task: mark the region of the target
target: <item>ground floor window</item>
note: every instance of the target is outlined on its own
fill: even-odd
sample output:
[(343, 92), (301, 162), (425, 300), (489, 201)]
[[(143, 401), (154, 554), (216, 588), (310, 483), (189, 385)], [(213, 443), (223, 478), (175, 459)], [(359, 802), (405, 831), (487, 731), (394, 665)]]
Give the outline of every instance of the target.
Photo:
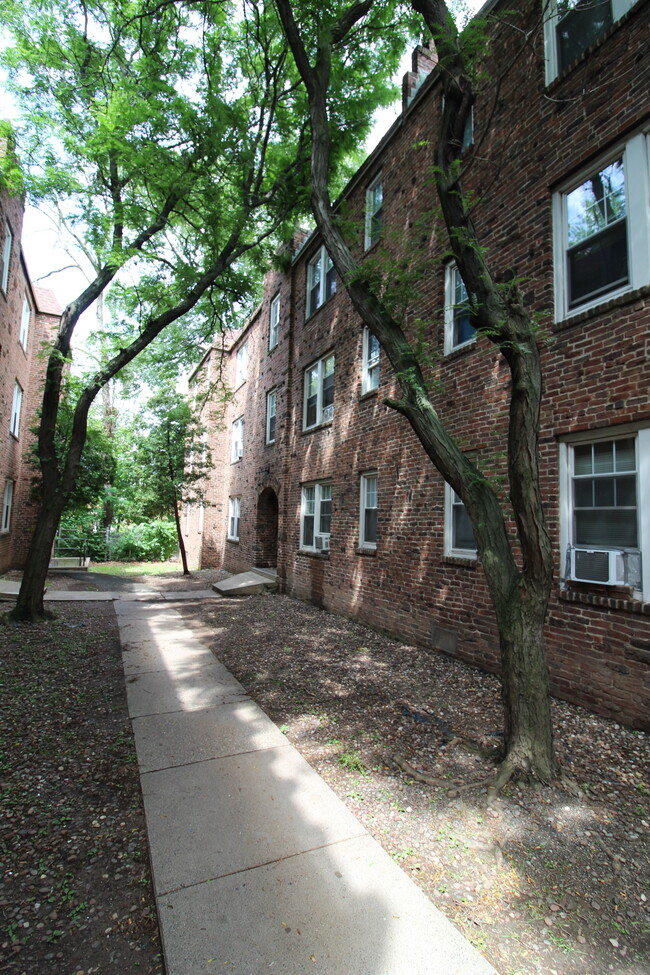
[(230, 541), (239, 541), (240, 521), (240, 497), (230, 497), (229, 502), (228, 538)]
[(464, 504), (460, 497), (449, 484), (445, 484), (445, 555), (466, 558), (475, 558), (477, 554), (476, 542), (471, 521)]
[(5, 533), (10, 532), (14, 492), (14, 481), (7, 479), (4, 486), (2, 514), (1, 531)]
[(377, 473), (368, 473), (361, 476), (360, 489), (360, 523), (359, 540), (361, 548), (375, 549), (377, 544), (378, 483)]
[(561, 499), (561, 520), (565, 578), (572, 581), (614, 586), (628, 586), (647, 599), (650, 595), (650, 582), (646, 563), (650, 561), (650, 511), (644, 499), (650, 498), (650, 429), (636, 430), (628, 428), (615, 433), (611, 429), (599, 435), (575, 440), (561, 445), (562, 492)]
[(300, 547), (307, 550), (318, 551), (328, 551), (330, 547), (330, 541), (332, 506), (332, 485), (328, 483), (315, 483), (302, 486), (301, 513), (301, 534)]

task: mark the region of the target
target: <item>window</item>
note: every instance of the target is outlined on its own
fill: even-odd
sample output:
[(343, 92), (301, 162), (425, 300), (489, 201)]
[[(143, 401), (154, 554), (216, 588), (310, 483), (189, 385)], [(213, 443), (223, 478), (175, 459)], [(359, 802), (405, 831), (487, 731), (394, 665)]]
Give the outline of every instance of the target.
[(301, 534), (300, 545), (301, 549), (323, 552), (329, 551), (330, 542), (332, 504), (332, 485), (327, 483), (316, 483), (303, 486), (302, 491), (301, 518)]
[(13, 397), (11, 417), (10, 428), (10, 432), (17, 438), (19, 434), (21, 409), (23, 396), (23, 391), (19, 383), (15, 382)]
[(232, 424), (232, 441), (231, 462), (235, 462), (241, 459), (243, 455), (244, 425), (244, 418), (241, 417)]
[(647, 217), (646, 184), (648, 177), (648, 136), (640, 133), (598, 166), (582, 173), (554, 198), (555, 262), (556, 288), (556, 316), (558, 320), (583, 310), (624, 291), (650, 283), (650, 224)]
[(266, 425), (266, 443), (271, 444), (275, 442), (276, 430), (277, 392), (278, 391), (274, 390), (267, 394)]
[(475, 558), (477, 553), (476, 543), (471, 522), (464, 504), (459, 496), (450, 485), (445, 484), (445, 555), (467, 558)]
[(594, 44), (601, 36), (633, 6), (636, 0), (544, 0), (545, 8), (546, 80), (548, 84)]
[(230, 497), (229, 502), (228, 538), (230, 541), (239, 541), (240, 517), (240, 497)]
[(5, 221), (5, 233), (2, 251), (0, 254), (0, 286), (3, 292), (6, 294), (8, 287), (9, 272), (11, 255), (13, 240), (13, 235), (8, 222)]
[(236, 353), (236, 387), (240, 386), (247, 378), (248, 362), (248, 340), (246, 340), (238, 349)]
[(199, 507), (198, 526), (197, 530), (199, 534), (203, 534), (204, 527), (205, 505), (203, 500), (201, 499), (199, 503)]
[(361, 475), (360, 494), (360, 544), (361, 548), (375, 549), (377, 542), (377, 508), (378, 504), (377, 475), (373, 473)]
[(321, 247), (317, 253), (308, 264), (307, 273), (307, 318), (311, 315), (327, 301), (336, 291), (336, 273), (332, 262), (325, 248)]
[(445, 266), (445, 330), (444, 349), (447, 354), (458, 348), (468, 345), (476, 339), (476, 331), (470, 320), (469, 302), (467, 292), (458, 268), (453, 262)]
[(333, 419), (334, 411), (333, 399), (334, 389), (334, 364), (335, 358), (333, 353), (315, 363), (304, 372), (304, 415), (303, 428), (307, 430)]
[(367, 393), (378, 388), (379, 382), (379, 368), (380, 346), (379, 342), (375, 335), (373, 335), (366, 326), (363, 333), (363, 348), (362, 359), (363, 363), (362, 372), (362, 393)]
[(279, 338), (279, 327), (280, 305), (280, 295), (278, 294), (272, 300), (270, 308), (269, 333), (269, 350), (273, 349), (277, 346)]
[(624, 585), (645, 593), (645, 599), (650, 598), (650, 566), (643, 566), (642, 551), (646, 553), (645, 563), (650, 561), (650, 527), (647, 510), (643, 510), (642, 499), (650, 496), (650, 428), (612, 436), (611, 431), (604, 433), (602, 439), (579, 440), (561, 445), (561, 540), (565, 578), (604, 585)]
[(5, 480), (3, 497), (2, 520), (0, 529), (2, 533), (6, 533), (10, 531), (12, 510), (14, 493), (14, 481), (10, 480)]
[(31, 310), (26, 293), (24, 297), (21, 324), (19, 339), (21, 345), (26, 352), (27, 346), (31, 314)]
[(366, 192), (365, 223), (365, 249), (369, 249), (380, 237), (382, 225), (383, 192), (382, 179), (380, 174), (370, 185)]

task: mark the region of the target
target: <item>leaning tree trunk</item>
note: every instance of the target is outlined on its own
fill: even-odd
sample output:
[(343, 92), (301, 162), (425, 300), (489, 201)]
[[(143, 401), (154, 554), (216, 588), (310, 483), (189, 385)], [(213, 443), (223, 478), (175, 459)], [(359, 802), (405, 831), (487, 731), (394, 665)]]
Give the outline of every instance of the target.
[(26, 622), (35, 622), (52, 616), (44, 610), (44, 600), (45, 584), (53, 545), (60, 520), (67, 499), (64, 495), (57, 493), (48, 499), (48, 503), (42, 504), (30, 545), (19, 594), (16, 605), (9, 615), (10, 619)]
[(182, 529), (178, 503), (174, 503), (174, 515), (176, 527), (178, 543), (184, 575), (190, 575), (187, 560), (186, 550), (182, 534)]

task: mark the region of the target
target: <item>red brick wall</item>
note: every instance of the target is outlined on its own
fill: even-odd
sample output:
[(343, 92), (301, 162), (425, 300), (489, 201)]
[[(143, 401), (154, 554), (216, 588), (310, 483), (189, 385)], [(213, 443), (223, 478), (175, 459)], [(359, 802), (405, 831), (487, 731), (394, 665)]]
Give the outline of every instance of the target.
[[(305, 322), (306, 267), (320, 241), (310, 239), (286, 275), (269, 274), (263, 303), (239, 341), (249, 341), (250, 375), (229, 406), (229, 421), (243, 414), (247, 423), (244, 458), (236, 464), (224, 463), (219, 538), (224, 539), (228, 496), (242, 496), (240, 541), (215, 544), (210, 558), (234, 571), (254, 565), (259, 543), (255, 507), (264, 488), (273, 487), (280, 501), (278, 571), (289, 592), (430, 648), (438, 648), (489, 670), (498, 668), (498, 638), (482, 569), (474, 560), (447, 558), (444, 553), (444, 485), (405, 421), (382, 403), (396, 388), (383, 353), (379, 393), (361, 397), (361, 326), (342, 289)], [(557, 186), (636, 131), (648, 109), (650, 63), (643, 56), (648, 24), (640, 5), (597, 46), (547, 89), (544, 80), (544, 51), (537, 0), (522, 4), (519, 26), (531, 30), (530, 43), (521, 48), (521, 32), (495, 26), (489, 75), (502, 83), (485, 82), (475, 107), (475, 147), (465, 185), (478, 196), (473, 217), (497, 275), (504, 281), (516, 274), (530, 306), (541, 314), (545, 388), (540, 434), (543, 485), (557, 568), (547, 625), (547, 651), (554, 693), (636, 726), (650, 728), (650, 606), (596, 592), (565, 591), (560, 588), (559, 442), (568, 433), (650, 421), (650, 288), (621, 296), (562, 322), (555, 322), (552, 199)], [(436, 207), (431, 172), (441, 94), (434, 77), (421, 90), (387, 143), (364, 165), (348, 188), (345, 216), (358, 218), (358, 249), (362, 252), (365, 189), (381, 169), (384, 199), (382, 243), (364, 258), (367, 262), (388, 251), (396, 271), (409, 265), (415, 278), (409, 285), (408, 319), (425, 321), (431, 363), (427, 366), (435, 407), (465, 449), (475, 452), (483, 465), (503, 475), (509, 375), (505, 362), (485, 338), (449, 356), (444, 355), (444, 264), (448, 247)], [(331, 551), (326, 555), (299, 551), (301, 484), (325, 479), (333, 484)], [(302, 431), (303, 378), (305, 367), (333, 350), (336, 356), (334, 422), (311, 432)], [(359, 550), (359, 474), (376, 470), (379, 484), (378, 544), (375, 553)], [(278, 385), (278, 440), (272, 449), (264, 445), (265, 392)], [(279, 287), (282, 297), (281, 341), (275, 352), (268, 353), (268, 305)], [(234, 370), (235, 345), (227, 369)]]

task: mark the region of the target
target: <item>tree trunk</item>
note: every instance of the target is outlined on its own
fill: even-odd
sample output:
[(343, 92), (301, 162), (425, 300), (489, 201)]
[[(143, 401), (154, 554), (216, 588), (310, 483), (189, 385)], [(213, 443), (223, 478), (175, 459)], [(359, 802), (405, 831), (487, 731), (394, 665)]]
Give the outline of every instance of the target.
[(56, 533), (67, 498), (57, 493), (41, 506), (35, 529), (31, 541), (20, 589), (15, 608), (10, 612), (9, 617), (14, 620), (33, 623), (53, 616), (44, 609), (44, 593), (47, 574)]
[(174, 514), (179, 548), (183, 569), (183, 575), (190, 575), (188, 566), (185, 546), (182, 534), (182, 529), (180, 516), (178, 508), (178, 503), (174, 503)]

